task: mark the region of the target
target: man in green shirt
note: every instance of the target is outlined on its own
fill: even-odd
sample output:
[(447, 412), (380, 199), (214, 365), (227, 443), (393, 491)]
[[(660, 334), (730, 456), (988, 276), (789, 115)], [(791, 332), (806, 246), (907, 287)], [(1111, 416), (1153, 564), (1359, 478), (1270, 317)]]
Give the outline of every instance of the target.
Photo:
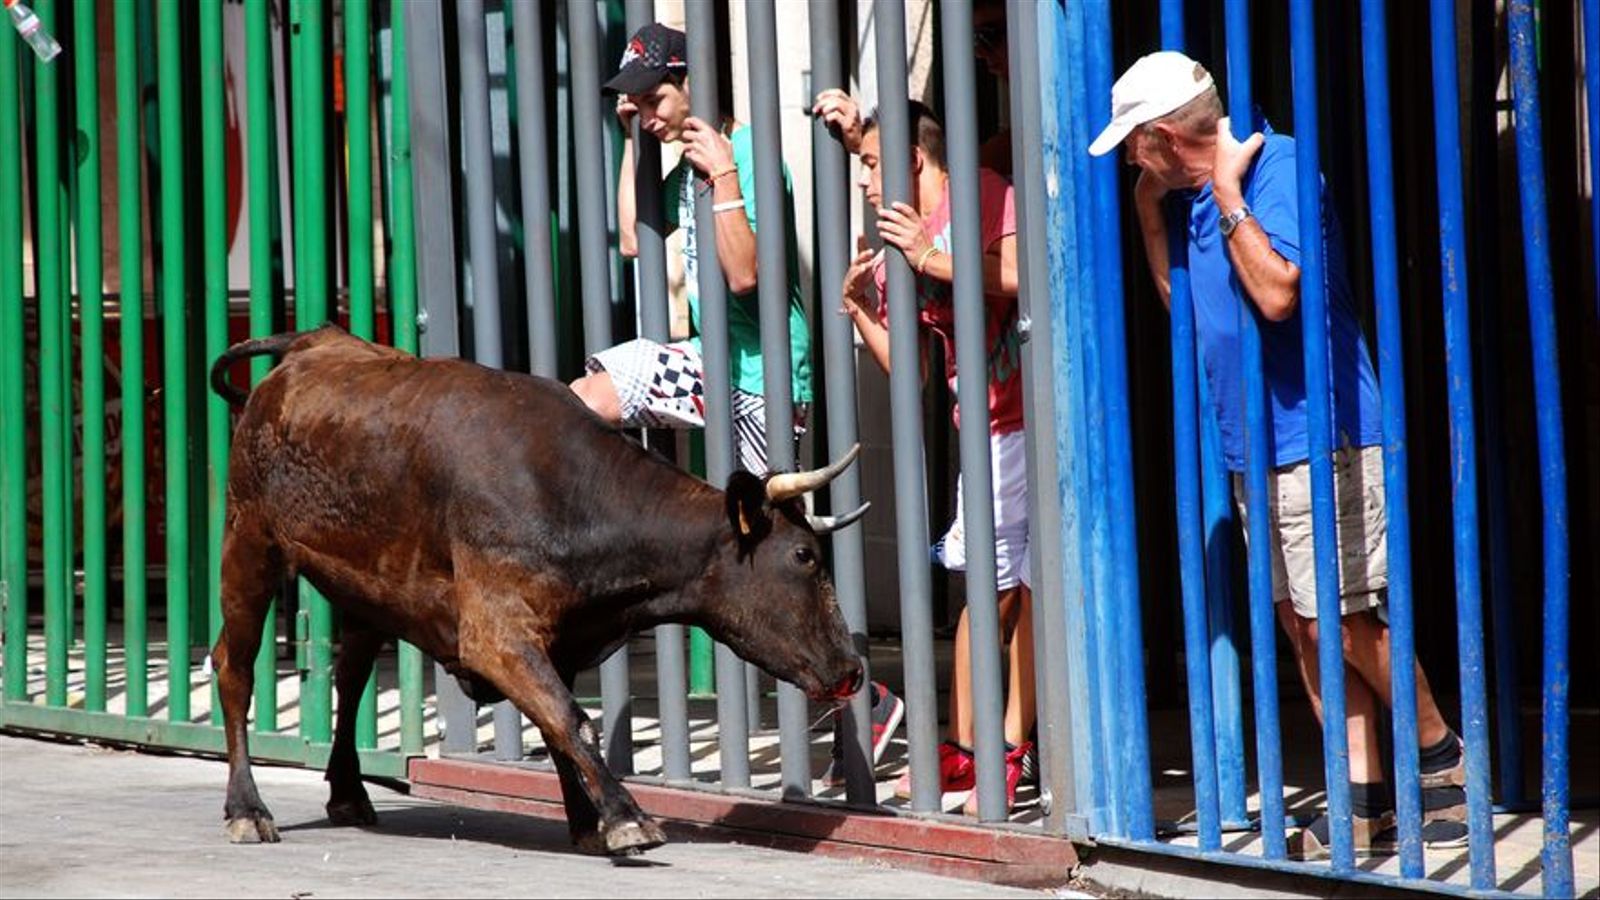
[[(609, 421), (636, 427), (704, 427), (704, 384), (699, 340), (698, 241), (712, 238), (729, 293), (728, 313), (733, 425), (736, 457), (742, 467), (759, 475), (767, 471), (767, 439), (757, 288), (755, 169), (751, 130), (728, 117), (715, 126), (691, 115), (685, 34), (653, 22), (638, 31), (630, 41), (617, 75), (604, 87), (618, 95), (616, 111), (626, 137), (637, 115), (643, 131), (663, 142), (683, 144), (683, 158), (662, 182), (667, 226), (684, 230), (683, 252), (692, 334), (688, 340), (664, 345), (640, 338), (597, 353), (586, 362), (587, 374), (571, 386), (590, 408)], [(784, 172), (791, 365), (796, 434), (801, 433), (811, 397), (810, 335), (801, 301), (792, 186), (786, 165)], [(622, 255), (631, 257), (637, 254), (632, 140), (625, 140), (617, 197), (618, 226)], [(693, 204), (700, 192), (711, 192), (715, 222), (714, 236), (698, 235)]]

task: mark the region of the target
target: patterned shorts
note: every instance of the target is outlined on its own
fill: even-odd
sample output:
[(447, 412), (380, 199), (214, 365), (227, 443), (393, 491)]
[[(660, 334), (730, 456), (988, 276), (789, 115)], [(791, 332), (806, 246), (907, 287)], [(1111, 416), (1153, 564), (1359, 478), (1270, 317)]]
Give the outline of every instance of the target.
[[(589, 373), (608, 372), (618, 397), (625, 426), (651, 428), (704, 428), (705, 415), (703, 365), (699, 351), (690, 341), (661, 344), (645, 339), (638, 339), (600, 351), (585, 362)], [(734, 388), (732, 392), (732, 419), (735, 456), (739, 466), (753, 473), (767, 473), (766, 403), (763, 396)], [(796, 404), (796, 439), (804, 433), (806, 405)]]

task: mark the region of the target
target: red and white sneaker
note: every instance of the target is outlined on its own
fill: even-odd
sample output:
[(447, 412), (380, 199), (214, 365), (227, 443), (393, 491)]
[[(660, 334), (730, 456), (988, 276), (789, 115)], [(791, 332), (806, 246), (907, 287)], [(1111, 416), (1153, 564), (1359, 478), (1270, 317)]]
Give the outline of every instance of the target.
[[(1007, 751), (1004, 758), (1005, 764), (1006, 804), (1005, 808), (1008, 813), (1014, 808), (1017, 788), (1023, 774), (1024, 762), (1033, 749), (1032, 741), (1023, 741), (1023, 743)], [(968, 798), (964, 807), (965, 814), (974, 816), (978, 815), (978, 795), (975, 788)]]
[[(971, 790), (975, 783), (975, 771), (973, 755), (970, 751), (950, 741), (946, 741), (939, 744), (938, 753), (941, 794)], [(908, 800), (911, 795), (910, 773), (908, 769), (895, 784), (895, 796)]]

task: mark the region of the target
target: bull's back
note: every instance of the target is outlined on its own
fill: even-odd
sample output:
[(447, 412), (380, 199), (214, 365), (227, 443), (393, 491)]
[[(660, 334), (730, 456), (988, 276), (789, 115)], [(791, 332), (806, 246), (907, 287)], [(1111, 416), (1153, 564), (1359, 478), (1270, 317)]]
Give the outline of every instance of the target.
[(451, 549), (470, 529), (495, 525), (495, 518), (551, 500), (529, 494), (549, 491), (537, 478), (539, 455), (557, 453), (562, 438), (607, 430), (564, 385), (549, 380), (493, 370), (456, 360), (422, 360), (344, 335), (292, 352), (253, 392), (235, 434), (234, 470), (230, 478), (230, 503), (261, 518), (299, 566), (338, 568), (347, 576), (361, 570), (384, 580), (448, 577)]

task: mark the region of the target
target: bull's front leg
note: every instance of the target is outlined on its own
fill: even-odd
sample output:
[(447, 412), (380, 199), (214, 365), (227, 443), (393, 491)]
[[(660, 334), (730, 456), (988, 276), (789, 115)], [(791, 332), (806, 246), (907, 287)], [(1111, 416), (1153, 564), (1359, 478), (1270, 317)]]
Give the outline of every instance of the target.
[[(544, 651), (531, 645), (502, 648), (479, 657), (484, 662), (472, 668), (492, 681), (540, 730), (562, 777), (569, 821), (574, 839), (581, 849), (615, 855), (634, 855), (667, 842), (663, 828), (643, 812), (629, 793), (608, 769), (599, 753), (596, 729), (576, 703)], [(596, 812), (598, 816), (598, 842), (584, 836), (593, 833)], [(567, 783), (575, 781), (583, 798), (575, 798)], [(573, 799), (586, 799), (591, 809), (581, 808)]]

